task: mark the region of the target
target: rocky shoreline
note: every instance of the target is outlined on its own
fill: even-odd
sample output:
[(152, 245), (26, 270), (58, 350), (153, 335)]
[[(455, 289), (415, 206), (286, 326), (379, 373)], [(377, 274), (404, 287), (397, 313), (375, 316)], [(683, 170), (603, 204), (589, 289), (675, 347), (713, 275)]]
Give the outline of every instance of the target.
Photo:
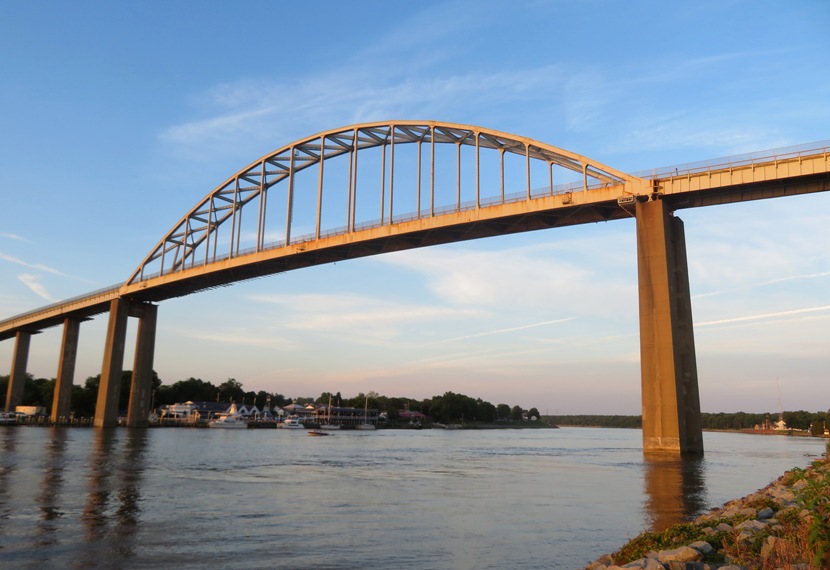
[(741, 499), (734, 500), (687, 523), (676, 524), (659, 533), (647, 532), (630, 541), (619, 551), (602, 557), (586, 566), (584, 570), (613, 570), (633, 568), (653, 570), (818, 570), (830, 568), (830, 459), (824, 458), (803, 469), (793, 469), (766, 487)]

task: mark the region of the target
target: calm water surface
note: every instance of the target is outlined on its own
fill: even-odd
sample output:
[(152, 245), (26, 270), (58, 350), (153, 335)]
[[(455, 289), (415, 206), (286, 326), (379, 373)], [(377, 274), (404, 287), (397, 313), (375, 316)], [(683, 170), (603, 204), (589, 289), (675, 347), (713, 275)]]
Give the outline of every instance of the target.
[(344, 432), (325, 438), (311, 438), (301, 430), (107, 429), (0, 428), (0, 568), (311, 568), (320, 569), (385, 568), (475, 569), (498, 568), (579, 568), (648, 528), (659, 528), (759, 489), (792, 467), (803, 467), (824, 451), (822, 439), (718, 433), (705, 433), (706, 457), (696, 461), (648, 460), (642, 455), (640, 430), (569, 428), (554, 430), (451, 430)]

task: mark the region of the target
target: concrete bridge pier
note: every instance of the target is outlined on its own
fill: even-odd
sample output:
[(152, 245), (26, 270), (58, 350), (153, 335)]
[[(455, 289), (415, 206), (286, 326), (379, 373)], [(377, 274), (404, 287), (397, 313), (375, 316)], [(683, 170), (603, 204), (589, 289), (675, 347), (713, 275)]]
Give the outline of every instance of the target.
[(683, 224), (681, 220), (673, 216), (662, 199), (636, 203), (641, 365), (643, 443), (645, 453), (703, 454), (703, 444), (691, 305)]
[(149, 423), (149, 413), (151, 406), (153, 365), (157, 314), (157, 305), (143, 304), (138, 308), (140, 312), (132, 379), (127, 420), (127, 427), (146, 428)]
[(62, 418), (68, 418), (70, 413), (71, 397), (77, 354), (79, 333), (81, 320), (67, 317), (64, 321), (64, 326), (58, 370), (53, 399), (51, 414), (51, 420), (56, 423)]
[(118, 412), (128, 316), (140, 319), (136, 345), (136, 353), (134, 363), (127, 423), (127, 427), (146, 427), (148, 422), (153, 360), (157, 307), (148, 303), (135, 302), (122, 298), (111, 300), (105, 350), (94, 421), (94, 427), (115, 427), (118, 423)]
[(26, 371), (31, 337), (32, 333), (25, 331), (17, 331), (15, 337), (15, 346), (12, 361), (12, 365), (8, 384), (4, 411), (12, 413), (21, 402), (23, 394), (26, 376)]

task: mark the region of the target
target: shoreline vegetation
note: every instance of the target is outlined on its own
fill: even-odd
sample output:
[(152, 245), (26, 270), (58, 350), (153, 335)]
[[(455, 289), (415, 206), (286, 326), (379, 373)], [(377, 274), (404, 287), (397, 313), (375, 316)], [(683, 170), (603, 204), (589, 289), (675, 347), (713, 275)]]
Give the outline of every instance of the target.
[[(231, 377), (219, 385), (197, 378), (191, 378), (166, 385), (153, 370), (151, 381), (151, 408), (148, 413), (157, 412), (160, 408), (191, 402), (220, 403), (229, 408), (233, 404), (256, 408), (254, 413), (268, 415), (290, 405), (334, 405), (338, 407), (370, 408), (394, 423), (406, 415), (414, 414), (423, 420), (447, 425), (454, 424), (510, 422), (538, 422), (541, 416), (537, 408), (503, 403), (494, 404), (485, 400), (449, 391), (421, 400), (404, 396), (385, 396), (373, 391), (346, 398), (339, 392), (324, 392), (318, 397), (287, 397), (277, 392), (245, 391), (241, 382)], [(78, 422), (82, 423), (96, 415), (100, 375), (86, 378), (84, 385), (72, 385), (69, 414), (55, 422), (64, 425), (73, 425)], [(24, 414), (49, 418), (55, 392), (56, 379), (34, 378), (28, 373), (24, 380), (20, 402), (15, 407), (26, 407), (35, 410)], [(117, 388), (119, 417), (126, 416), (132, 390), (132, 370), (124, 370)], [(9, 376), (0, 376), (0, 395), (8, 393)]]
[[(417, 412), (441, 424), (480, 424), (514, 422), (533, 425), (638, 428), (642, 427), (641, 415), (559, 415), (541, 414), (538, 408), (502, 403), (494, 404), (482, 399), (450, 391), (424, 399), (382, 395), (376, 392), (360, 393), (353, 397), (343, 397), (340, 392), (324, 392), (318, 397), (288, 397), (276, 392), (246, 391), (240, 381), (230, 378), (219, 384), (193, 377), (167, 384), (153, 370), (151, 384), (152, 396), (151, 408), (188, 402), (221, 402), (273, 408), (294, 404), (324, 404), (330, 400), (340, 406), (364, 408), (365, 404), (383, 414), (392, 422), (398, 421), (401, 411)], [(701, 413), (702, 429), (741, 430), (770, 427), (783, 421), (790, 430), (813, 430), (823, 433), (825, 425), (830, 424), (830, 413), (799, 411), (773, 413)], [(63, 425), (77, 423), (95, 416), (100, 375), (87, 378), (83, 385), (72, 385), (70, 415), (55, 422)], [(39, 415), (48, 417), (52, 408), (56, 379), (36, 378), (27, 373), (19, 405), (38, 407), (42, 410)], [(121, 378), (118, 407), (125, 416), (131, 391), (132, 370), (123, 370)], [(7, 394), (9, 375), (0, 375), (0, 397)]]
[(806, 469), (794, 468), (763, 488), (743, 498), (730, 501), (690, 521), (673, 525), (660, 532), (647, 531), (629, 541), (618, 551), (604, 555), (586, 566), (584, 570), (616, 570), (622, 568), (638, 568), (647, 570), (676, 569), (712, 570), (820, 570), (830, 568), (830, 439), (825, 447), (825, 457), (814, 461)]
[[(796, 431), (821, 430), (830, 425), (830, 412), (811, 412), (800, 410), (796, 411), (785, 411), (774, 414), (770, 412), (756, 413), (741, 412), (727, 413), (701, 413), (701, 425), (704, 430), (717, 431)], [(541, 419), (560, 426), (642, 428), (642, 417), (638, 415), (586, 415), (543, 415)], [(787, 428), (773, 430), (782, 420)]]

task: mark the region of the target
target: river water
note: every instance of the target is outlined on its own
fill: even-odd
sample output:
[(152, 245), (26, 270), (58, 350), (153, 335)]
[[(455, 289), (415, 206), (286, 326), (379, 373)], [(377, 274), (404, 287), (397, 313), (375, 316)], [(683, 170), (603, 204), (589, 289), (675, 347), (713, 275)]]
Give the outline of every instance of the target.
[(0, 429), (0, 567), (41, 569), (88, 568), (307, 568), (322, 569), (399, 568), (404, 569), (579, 568), (648, 528), (659, 528), (758, 490), (792, 467), (804, 467), (825, 449), (820, 439), (705, 432), (706, 457), (696, 460), (653, 460), (643, 457), (640, 430), (569, 428), (543, 430), (393, 430), (340, 432), (330, 437), (309, 438), (302, 430), (128, 429), (56, 429), (18, 426)]

